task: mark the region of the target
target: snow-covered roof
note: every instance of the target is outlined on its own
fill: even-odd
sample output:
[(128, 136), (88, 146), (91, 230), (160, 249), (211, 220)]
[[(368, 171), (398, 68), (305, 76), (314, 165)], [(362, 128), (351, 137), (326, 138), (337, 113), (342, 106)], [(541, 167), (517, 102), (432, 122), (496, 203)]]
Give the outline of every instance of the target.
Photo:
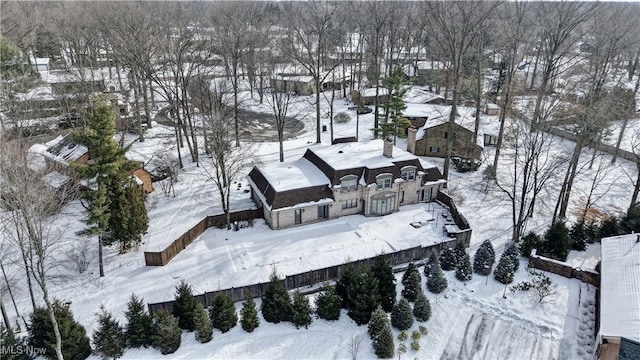
[[(363, 97), (374, 97), (376, 94), (376, 89), (375, 87), (373, 88), (368, 88), (362, 89), (359, 94)], [(379, 87), (378, 90), (378, 95), (381, 96), (386, 95), (389, 93), (388, 89), (383, 87)]]
[(69, 176), (62, 174), (57, 171), (53, 171), (44, 175), (42, 179), (53, 188), (57, 189), (64, 185), (64, 184), (72, 179)]
[(601, 239), (601, 292), (600, 332), (602, 336), (622, 336), (635, 341), (640, 341), (640, 233)]
[(293, 81), (298, 82), (309, 83), (313, 81), (314, 80), (313, 76), (303, 75), (289, 75), (284, 74), (274, 77), (275, 79), (285, 81)]
[(330, 181), (317, 167), (305, 158), (301, 158), (293, 162), (279, 163), (261, 167), (260, 170), (264, 176), (275, 190), (279, 192), (321, 185), (329, 185)]
[(393, 151), (393, 157), (389, 158), (383, 155), (382, 151), (383, 147), (383, 140), (377, 139), (366, 142), (354, 142), (337, 144), (329, 146), (322, 146), (310, 147), (309, 149), (334, 169), (341, 170), (363, 167), (371, 169), (395, 166), (394, 162), (406, 160), (412, 160), (418, 157), (406, 151), (394, 146)]
[(46, 150), (42, 151), (43, 147), (32, 147), (33, 150), (49, 158), (57, 161), (63, 164), (66, 164), (77, 160), (89, 151), (86, 146), (72, 142), (69, 136), (61, 135), (45, 144)]

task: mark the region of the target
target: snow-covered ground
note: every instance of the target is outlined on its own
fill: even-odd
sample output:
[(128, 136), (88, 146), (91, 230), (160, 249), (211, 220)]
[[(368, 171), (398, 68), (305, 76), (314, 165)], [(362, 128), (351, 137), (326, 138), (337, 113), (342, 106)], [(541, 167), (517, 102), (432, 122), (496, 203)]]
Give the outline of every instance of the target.
[[(149, 303), (172, 300), (175, 285), (185, 278), (197, 293), (266, 280), (274, 264), (280, 274), (292, 274), (394, 250), (440, 241), (438, 227), (414, 229), (408, 223), (436, 213), (438, 209), (429, 205), (404, 206), (400, 212), (379, 218), (367, 218), (357, 215), (292, 229), (272, 231), (260, 220), (253, 227), (235, 232), (211, 228), (164, 267), (144, 267), (143, 251), (162, 248), (207, 215), (221, 213), (215, 187), (184, 153), (185, 168), (176, 185), (176, 198), (164, 196), (158, 186), (148, 199), (150, 229), (138, 251), (119, 255), (111, 248), (106, 251), (106, 277), (99, 279), (94, 259), (88, 272), (78, 274), (69, 268), (64, 268), (67, 277), (51, 285), (52, 295), (72, 302), (71, 309), (90, 334), (96, 325), (95, 315), (101, 302), (122, 322), (129, 294), (135, 293)], [(428, 293), (434, 315), (425, 325), (430, 332), (420, 340), (421, 349), (402, 356), (423, 359), (511, 359), (515, 358), (556, 359), (588, 359), (593, 348), (594, 288), (550, 273), (557, 290), (552, 303), (539, 304), (532, 294), (510, 292), (492, 278), (476, 276), (465, 285), (448, 272), (449, 288), (438, 296)], [(253, 334), (247, 334), (239, 326), (224, 334), (216, 332), (213, 341), (204, 345), (196, 342), (192, 333), (184, 333), (181, 349), (166, 358), (266, 359), (285, 358), (305, 359), (350, 358), (348, 343), (358, 335), (361, 340), (360, 358), (375, 358), (365, 327), (356, 325), (343, 313), (341, 319), (332, 323), (317, 319), (307, 330), (297, 330), (290, 324), (270, 324), (263, 321)], [(510, 208), (503, 194), (488, 190), (482, 177), (484, 166), (492, 161), (493, 149), (487, 148), (483, 166), (478, 172), (461, 174), (452, 170), (449, 190), (474, 230), (469, 252), (473, 255), (481, 242), (489, 238), (500, 255), (511, 236)], [(595, 206), (604, 211), (619, 211), (629, 205), (631, 180), (636, 170), (631, 163), (622, 160), (606, 167)], [(314, 109), (310, 97), (297, 102), (292, 109), (306, 125), (306, 130), (284, 144), (286, 160), (296, 160), (315, 139)], [(134, 159), (147, 160), (158, 150), (176, 152), (171, 129), (158, 125), (147, 132), (145, 143), (134, 142), (129, 152)], [(81, 242), (73, 233), (82, 227), (82, 207), (75, 201), (65, 208), (65, 234), (61, 239), (61, 246), (74, 250)], [(551, 189), (527, 229), (542, 232), (548, 224), (557, 189)], [(356, 117), (346, 101), (338, 99), (334, 112), (347, 111), (353, 116), (348, 124), (334, 124), (335, 137), (356, 135)], [(579, 208), (579, 199), (588, 193), (595, 170), (585, 166), (578, 176), (572, 208)], [(599, 247), (591, 245), (586, 253), (572, 253), (568, 262), (583, 268), (593, 268)], [(254, 151), (263, 163), (278, 161), (278, 143), (259, 143)], [(372, 139), (373, 114), (359, 116), (358, 136), (361, 142)], [(251, 205), (246, 189), (246, 180), (240, 179), (240, 189), (233, 193), (234, 208), (243, 208)], [(152, 348), (125, 351), (125, 359), (158, 358), (160, 353)], [(27, 314), (30, 307), (26, 288), (14, 287), (18, 308)], [(574, 143), (556, 138), (553, 149), (560, 157), (569, 153)], [(244, 104), (249, 110), (267, 112), (266, 106), (249, 101)], [(514, 283), (528, 279), (523, 259)], [(322, 142), (328, 144), (332, 140), (329, 131), (321, 133)], [(582, 162), (588, 162), (590, 153), (585, 149)], [(20, 276), (17, 266), (11, 266), (16, 278)], [(15, 317), (13, 306), (7, 306), (10, 316)], [(428, 159), (441, 167), (442, 159)], [(322, 103), (322, 113), (327, 114), (328, 104)], [(88, 258), (95, 259), (95, 251), (92, 247)], [(326, 115), (321, 124), (329, 124)]]

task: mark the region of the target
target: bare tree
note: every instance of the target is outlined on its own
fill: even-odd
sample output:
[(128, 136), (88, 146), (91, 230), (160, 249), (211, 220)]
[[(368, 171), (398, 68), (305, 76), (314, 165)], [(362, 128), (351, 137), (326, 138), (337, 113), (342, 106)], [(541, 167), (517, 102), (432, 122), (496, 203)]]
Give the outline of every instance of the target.
[(279, 145), (279, 161), (284, 162), (284, 150), (283, 146), (284, 136), (284, 129), (287, 122), (289, 108), (296, 98), (296, 97), (293, 91), (289, 89), (281, 89), (284, 91), (279, 91), (272, 88), (266, 99), (266, 102), (268, 106), (273, 112)]
[(350, 339), (347, 345), (348, 345), (348, 349), (349, 357), (353, 360), (357, 360), (358, 358), (361, 346), (361, 337), (358, 335), (353, 335)]

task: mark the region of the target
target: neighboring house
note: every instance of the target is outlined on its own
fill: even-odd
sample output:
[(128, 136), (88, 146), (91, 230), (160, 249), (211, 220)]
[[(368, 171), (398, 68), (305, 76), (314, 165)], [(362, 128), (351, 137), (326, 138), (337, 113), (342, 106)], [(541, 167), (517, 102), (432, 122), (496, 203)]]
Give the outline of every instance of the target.
[(475, 137), (474, 132), (456, 123), (453, 124), (453, 134), (449, 135), (449, 130), (448, 117), (441, 116), (437, 118), (427, 120), (424, 125), (418, 128), (408, 130), (407, 152), (420, 156), (445, 157), (448, 137), (453, 135), (452, 157), (459, 157), (469, 159), (480, 159), (483, 148)]
[(308, 148), (303, 157), (293, 162), (275, 164), (262, 167), (255, 167), (248, 176), (253, 198), (263, 209), (265, 218), (272, 230), (337, 218), (345, 215), (360, 214), (367, 216), (377, 216), (384, 215), (397, 211), (400, 205), (433, 201), (446, 182), (437, 168), (413, 155), (394, 146), (390, 140), (373, 140), (366, 143), (354, 142), (337, 144), (329, 146), (315, 146)]
[(501, 109), (500, 108), (497, 104), (491, 103), (487, 103), (485, 106), (484, 112), (488, 115), (499, 116), (500, 114)]
[(48, 58), (33, 58), (32, 56), (31, 61), (31, 65), (32, 69), (39, 72), (42, 71), (49, 71), (50, 69), (50, 59)]
[[(363, 105), (374, 105), (376, 97), (376, 88), (366, 88), (359, 91), (352, 91), (351, 96), (351, 100), (355, 103), (359, 103)], [(389, 89), (382, 87), (378, 87), (378, 104), (385, 104), (388, 100)]]
[(597, 337), (598, 346), (597, 353), (599, 359), (611, 359), (628, 360), (640, 358), (640, 235), (636, 234), (618, 236), (601, 239), (600, 294), (600, 319)]
[(283, 92), (287, 91), (291, 91), (298, 95), (302, 95), (307, 96), (315, 93), (314, 79), (312, 76), (302, 75), (289, 75), (281, 74), (271, 79), (271, 87), (274, 91)]

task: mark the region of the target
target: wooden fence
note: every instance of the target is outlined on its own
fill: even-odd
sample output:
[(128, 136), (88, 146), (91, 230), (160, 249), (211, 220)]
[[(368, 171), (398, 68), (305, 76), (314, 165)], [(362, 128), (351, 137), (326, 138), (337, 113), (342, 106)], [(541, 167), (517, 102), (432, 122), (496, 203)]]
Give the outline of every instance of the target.
[(454, 201), (450, 196), (446, 194), (439, 190), (437, 195), (436, 200), (448, 208), (456, 225), (462, 232), (455, 235), (457, 240), (463, 242), (468, 247), (470, 244), (472, 230), (466, 218), (461, 214), (460, 214)]
[[(348, 265), (359, 266), (371, 266), (377, 257), (372, 257), (338, 265), (287, 276), (280, 281), (286, 290), (290, 290), (307, 286), (311, 286), (338, 279), (342, 270)], [(411, 262), (417, 262), (429, 257), (434, 252), (440, 252), (441, 249), (447, 247), (454, 247), (458, 240), (452, 239), (424, 247), (420, 246), (382, 255), (392, 265), (396, 265)], [(243, 300), (247, 293), (254, 297), (260, 297), (270, 284), (266, 283), (260, 283), (209, 292), (193, 296), (197, 301), (206, 307), (211, 305), (213, 297), (220, 292), (225, 293), (235, 302)], [(162, 309), (171, 311), (174, 303), (173, 301), (158, 303), (149, 303), (148, 306), (149, 313), (152, 314)]]
[[(144, 252), (145, 262), (146, 266), (164, 266), (174, 257), (189, 245), (207, 229), (211, 227), (224, 227), (226, 224), (226, 217), (224, 213), (218, 215), (208, 216), (202, 220), (175, 240), (167, 247), (161, 251), (155, 252)], [(230, 218), (232, 223), (236, 221), (247, 221), (263, 217), (262, 207), (257, 209), (253, 209), (238, 211), (230, 213)]]
[(586, 270), (579, 268), (572, 268), (569, 264), (537, 255), (535, 249), (533, 249), (530, 257), (529, 264), (536, 269), (547, 271), (568, 278), (574, 278), (586, 283), (590, 284), (598, 288), (600, 287), (600, 275), (598, 272), (591, 270)]

